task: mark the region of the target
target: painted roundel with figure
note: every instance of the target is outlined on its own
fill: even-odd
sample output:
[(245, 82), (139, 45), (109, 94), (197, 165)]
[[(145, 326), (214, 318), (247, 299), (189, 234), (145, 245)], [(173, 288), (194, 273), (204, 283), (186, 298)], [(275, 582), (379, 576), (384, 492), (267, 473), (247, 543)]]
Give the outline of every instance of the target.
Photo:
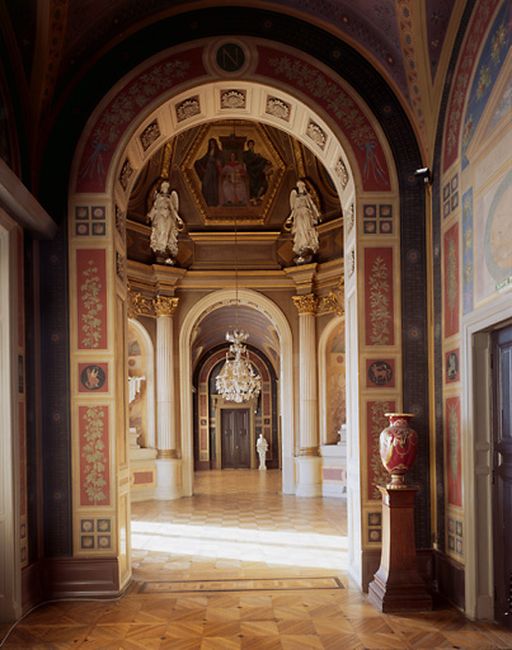
[(81, 392), (98, 391), (103, 392), (108, 389), (106, 385), (107, 373), (107, 369), (106, 364), (79, 364), (80, 383), (81, 385), (80, 390)]
[(485, 258), (488, 269), (494, 280), (499, 284), (512, 274), (512, 170), (505, 177), (498, 187), (490, 208), (485, 233)]

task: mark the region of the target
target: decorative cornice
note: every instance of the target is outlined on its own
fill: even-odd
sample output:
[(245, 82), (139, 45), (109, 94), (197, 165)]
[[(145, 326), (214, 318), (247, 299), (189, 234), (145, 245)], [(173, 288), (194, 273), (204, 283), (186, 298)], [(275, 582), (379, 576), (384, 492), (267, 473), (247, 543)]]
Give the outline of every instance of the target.
[(153, 299), (146, 296), (130, 288), (128, 290), (128, 318), (135, 318), (139, 316), (146, 316), (153, 317), (155, 316), (155, 312), (153, 304)]
[(178, 306), (179, 298), (175, 297), (171, 297), (158, 295), (157, 297), (153, 299), (153, 303), (154, 311), (157, 317), (166, 316), (172, 316), (176, 310)]
[(318, 301), (314, 293), (310, 293), (310, 294), (298, 296), (292, 296), (292, 299), (299, 314), (315, 314), (317, 309)]

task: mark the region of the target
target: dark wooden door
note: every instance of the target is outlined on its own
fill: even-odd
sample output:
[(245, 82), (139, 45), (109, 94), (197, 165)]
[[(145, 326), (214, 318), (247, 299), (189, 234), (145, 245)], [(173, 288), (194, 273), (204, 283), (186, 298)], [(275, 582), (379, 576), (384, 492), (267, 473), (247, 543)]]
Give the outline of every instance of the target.
[(512, 425), (512, 325), (493, 333), (492, 359), (493, 371), (493, 507), (494, 532), (495, 618), (512, 629)]
[(221, 413), (222, 457), (222, 468), (250, 468), (250, 447), (249, 424), (249, 409), (222, 409)]

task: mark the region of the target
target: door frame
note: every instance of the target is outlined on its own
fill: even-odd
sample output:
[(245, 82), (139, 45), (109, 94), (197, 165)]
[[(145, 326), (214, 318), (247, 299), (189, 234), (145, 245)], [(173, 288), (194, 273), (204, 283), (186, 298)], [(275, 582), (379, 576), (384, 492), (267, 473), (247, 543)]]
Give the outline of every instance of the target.
[(216, 396), (215, 405), (215, 450), (216, 454), (215, 465), (215, 469), (222, 469), (222, 433), (221, 429), (222, 419), (222, 410), (234, 410), (249, 409), (249, 434), (250, 456), (250, 469), (256, 469), (255, 432), (255, 416), (256, 400), (254, 399), (241, 404), (237, 404), (233, 402), (226, 402), (222, 397)]
[(16, 225), (0, 208), (0, 384), (2, 388), (0, 392), (0, 457), (4, 460), (0, 474), (0, 623), (9, 622), (19, 618), (22, 613), (21, 561), (19, 539), (20, 523), (19, 480), (20, 462), (19, 447), (18, 410), (16, 402), (17, 342), (15, 336), (17, 329), (17, 305), (18, 301), (16, 275)]
[(461, 354), (462, 390), (462, 426), (464, 433), (462, 437), (462, 476), (464, 495), (464, 516), (465, 528), (464, 551), (465, 575), (465, 614), (472, 619), (494, 619), (494, 585), (493, 562), (491, 447), (492, 406), (491, 393), (492, 380), (490, 359), (491, 345), (491, 332), (505, 325), (512, 317), (511, 288), (507, 289), (489, 304), (464, 317), (462, 324)]

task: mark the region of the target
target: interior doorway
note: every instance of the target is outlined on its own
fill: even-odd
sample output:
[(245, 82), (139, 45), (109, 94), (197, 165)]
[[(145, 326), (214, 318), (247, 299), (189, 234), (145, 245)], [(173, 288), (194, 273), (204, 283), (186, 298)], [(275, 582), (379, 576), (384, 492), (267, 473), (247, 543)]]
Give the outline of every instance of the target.
[(492, 490), (494, 579), (495, 589), (494, 616), (496, 620), (512, 629), (512, 540), (509, 533), (512, 528), (512, 324), (492, 333), (492, 354), (491, 358), (492, 370)]
[(249, 469), (251, 466), (251, 441), (249, 420), (250, 418), (250, 412), (248, 408), (222, 408), (221, 413), (222, 469)]

